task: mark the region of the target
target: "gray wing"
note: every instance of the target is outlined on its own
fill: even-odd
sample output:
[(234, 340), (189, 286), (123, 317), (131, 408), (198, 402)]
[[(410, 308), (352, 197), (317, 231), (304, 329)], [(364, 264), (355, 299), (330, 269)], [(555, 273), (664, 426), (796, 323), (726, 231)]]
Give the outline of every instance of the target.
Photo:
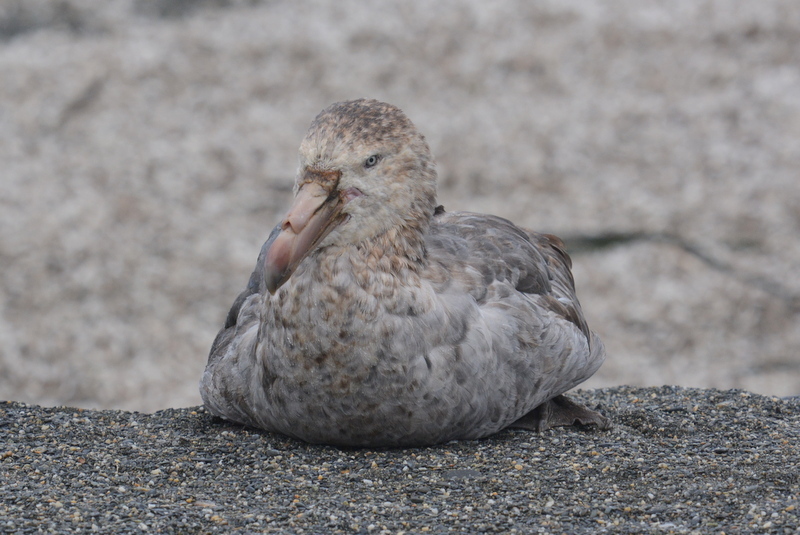
[[(500, 217), (478, 214), (453, 212), (435, 215), (426, 245), (431, 263), (445, 266), (448, 275), (440, 277), (438, 292), (442, 295), (467, 290), (474, 298), (478, 312), (451, 310), (452, 316), (463, 315), (468, 324), (492, 333), (489, 347), (479, 347), (468, 341), (459, 345), (459, 361), (449, 360), (450, 365), (479, 371), (474, 375), (491, 374), (500, 379), (492, 385), (482, 385), (481, 399), (495, 398), (496, 405), (508, 410), (503, 418), (514, 420), (586, 380), (599, 368), (605, 357), (604, 345), (588, 327), (575, 292), (570, 260), (560, 239), (554, 236), (527, 231)], [(465, 391), (463, 403), (474, 403), (474, 394)]]
[(504, 218), (488, 215), (459, 212), (448, 213), (440, 212), (436, 217), (428, 243), (429, 247), (445, 253), (450, 263), (456, 260), (481, 272), (484, 284), (471, 290), (480, 304), (492, 296), (488, 290), (494, 281), (508, 282), (519, 292), (533, 296), (539, 296), (538, 300), (541, 305), (574, 324), (590, 339), (590, 332), (576, 295), (574, 281), (571, 271), (572, 263), (563, 243), (558, 237), (524, 230)]
[[(200, 390), (204, 403), (214, 414), (220, 415), (235, 421), (250, 421), (252, 415), (241, 413), (249, 405), (243, 402), (247, 395), (247, 387), (250, 383), (251, 374), (255, 372), (257, 334), (261, 319), (259, 310), (266, 291), (264, 280), (264, 263), (266, 252), (279, 233), (281, 226), (276, 226), (262, 247), (254, 269), (245, 288), (235, 300), (227, 315), (224, 326), (216, 336), (210, 351), (207, 364), (200, 386)], [(226, 356), (230, 356), (227, 366), (234, 365), (238, 368), (235, 373), (214, 373), (216, 366), (222, 363)]]

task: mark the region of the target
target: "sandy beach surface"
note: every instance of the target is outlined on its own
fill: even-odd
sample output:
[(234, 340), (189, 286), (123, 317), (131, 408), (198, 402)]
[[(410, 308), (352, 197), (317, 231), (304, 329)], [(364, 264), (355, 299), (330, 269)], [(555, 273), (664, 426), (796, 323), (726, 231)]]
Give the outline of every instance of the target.
[(160, 0), (1, 0), (0, 15), (0, 398), (38, 404), (145, 411), (199, 405), (197, 386), (212, 341), (232, 301), (245, 284), (262, 243), (288, 204), (299, 142), (312, 117), (331, 102), (368, 95), (401, 106), (427, 137), (439, 164), (441, 202), (447, 209), (498, 213), (530, 228), (563, 236), (572, 252), (578, 291), (591, 327), (606, 341), (609, 361), (585, 387), (676, 384), (706, 388), (740, 388), (773, 396), (800, 395), (800, 3), (790, 0), (749, 2), (628, 0), (384, 2), (379, 9), (356, 1)]

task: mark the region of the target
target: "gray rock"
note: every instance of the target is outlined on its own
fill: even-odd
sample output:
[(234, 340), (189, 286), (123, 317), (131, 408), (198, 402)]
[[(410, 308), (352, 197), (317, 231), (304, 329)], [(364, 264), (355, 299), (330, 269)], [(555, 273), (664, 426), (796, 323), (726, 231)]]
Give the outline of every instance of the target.
[(402, 107), (427, 137), (438, 160), (441, 202), (449, 209), (501, 214), (522, 225), (565, 237), (573, 254), (575, 279), (588, 322), (605, 340), (610, 358), (588, 386), (673, 384), (745, 389), (782, 396), (799, 395), (800, 195), (800, 62), (800, 3), (790, 0), (665, 3), (654, 0), (594, 2), (395, 2), (376, 12), (355, 1), (150, 0), (8, 0), (0, 3), (0, 266), (0, 397), (30, 402), (144, 410), (199, 404), (197, 385), (212, 340), (289, 196), (298, 143), (313, 116), (333, 101), (363, 96), (379, 98)]

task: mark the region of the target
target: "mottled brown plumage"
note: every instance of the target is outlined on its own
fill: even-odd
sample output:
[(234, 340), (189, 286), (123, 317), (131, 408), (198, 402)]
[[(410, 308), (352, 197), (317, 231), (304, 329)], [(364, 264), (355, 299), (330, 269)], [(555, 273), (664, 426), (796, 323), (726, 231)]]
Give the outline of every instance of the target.
[(561, 394), (590, 377), (606, 357), (600, 339), (588, 329), (574, 291), (571, 262), (558, 237), (525, 231), (503, 218), (469, 213), (449, 213), (436, 205), (436, 175), (431, 154), (422, 135), (398, 108), (371, 99), (333, 104), (317, 116), (300, 146), (300, 163), (293, 206), (263, 246), (247, 289), (238, 297), (212, 347), (200, 388), (207, 410), (224, 418), (314, 442), (353, 446), (420, 445), (486, 436), (510, 426), (538, 429), (575, 423), (608, 426), (606, 418), (568, 401)]

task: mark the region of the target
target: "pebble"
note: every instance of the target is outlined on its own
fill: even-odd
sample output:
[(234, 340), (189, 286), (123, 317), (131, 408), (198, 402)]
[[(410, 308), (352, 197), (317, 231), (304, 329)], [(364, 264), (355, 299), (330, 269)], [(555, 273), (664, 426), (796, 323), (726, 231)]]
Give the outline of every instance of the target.
[(800, 496), (800, 400), (772, 398), (738, 391), (703, 390), (674, 387), (644, 388), (618, 387), (574, 393), (577, 400), (601, 409), (615, 423), (612, 430), (561, 428), (538, 434), (520, 430), (506, 431), (484, 440), (453, 442), (433, 447), (401, 449), (343, 449), (309, 444), (214, 419), (199, 408), (171, 409), (151, 414), (41, 407), (12, 402), (0, 403), (0, 533), (112, 531), (119, 534), (148, 532), (391, 533), (499, 532), (596, 533), (795, 533), (800, 527), (798, 503)]

